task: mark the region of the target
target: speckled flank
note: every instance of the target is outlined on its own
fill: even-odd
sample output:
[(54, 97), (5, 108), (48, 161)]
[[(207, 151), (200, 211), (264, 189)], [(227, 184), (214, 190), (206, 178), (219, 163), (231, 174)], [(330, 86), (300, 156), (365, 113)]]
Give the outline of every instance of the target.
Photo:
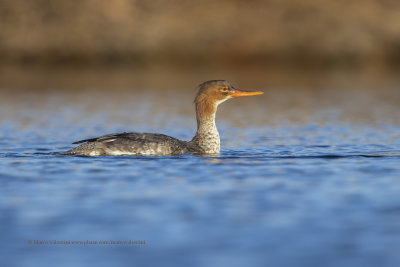
[(189, 153), (187, 142), (182, 141), (162, 134), (140, 133), (124, 133), (120, 134), (115, 134), (107, 135), (94, 139), (92, 139), (77, 147), (64, 153), (64, 154), (96, 156), (115, 155), (165, 155)]

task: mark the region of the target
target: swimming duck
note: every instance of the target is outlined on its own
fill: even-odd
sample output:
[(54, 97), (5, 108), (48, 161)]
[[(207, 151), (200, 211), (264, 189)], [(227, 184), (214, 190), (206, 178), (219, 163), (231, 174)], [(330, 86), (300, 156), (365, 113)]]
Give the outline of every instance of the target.
[(215, 122), (215, 117), (218, 105), (231, 98), (260, 95), (264, 93), (260, 91), (247, 91), (236, 89), (227, 80), (210, 80), (199, 85), (197, 94), (194, 101), (196, 110), (197, 130), (195, 135), (192, 140), (188, 141), (180, 140), (163, 134), (147, 133), (115, 133), (89, 139), (81, 140), (72, 144), (82, 144), (61, 154), (68, 155), (104, 156), (111, 155), (174, 155), (187, 153), (204, 154), (218, 154), (220, 151), (220, 137)]

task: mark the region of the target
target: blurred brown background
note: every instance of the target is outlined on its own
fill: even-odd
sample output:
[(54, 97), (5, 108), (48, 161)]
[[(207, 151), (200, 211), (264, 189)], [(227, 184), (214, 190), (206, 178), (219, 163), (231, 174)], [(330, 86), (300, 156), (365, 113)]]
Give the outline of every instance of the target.
[[(0, 0), (0, 61), (1, 87), (25, 86), (40, 87), (44, 84), (61, 88), (71, 80), (89, 83), (101, 77), (106, 86), (117, 86), (121, 83), (143, 86), (150, 83), (150, 87), (170, 87), (172, 82), (183, 81), (181, 86), (191, 86), (207, 79), (224, 78), (256, 86), (319, 86), (318, 81), (322, 79), (325, 84), (334, 81), (362, 81), (362, 85), (387, 81), (386, 75), (391, 75), (395, 80), (400, 66), (400, 2), (395, 0), (341, 0), (329, 1), (307, 0), (189, 0), (56, 0)], [(71, 77), (60, 82), (57, 77)]]

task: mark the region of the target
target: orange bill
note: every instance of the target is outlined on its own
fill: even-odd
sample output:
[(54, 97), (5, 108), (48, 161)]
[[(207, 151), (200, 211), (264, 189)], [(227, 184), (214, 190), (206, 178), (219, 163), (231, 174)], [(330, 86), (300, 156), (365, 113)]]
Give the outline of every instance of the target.
[(242, 90), (236, 89), (235, 90), (234, 89), (230, 95), (232, 97), (240, 97), (251, 96), (260, 95), (264, 93), (265, 92), (257, 91), (246, 91)]

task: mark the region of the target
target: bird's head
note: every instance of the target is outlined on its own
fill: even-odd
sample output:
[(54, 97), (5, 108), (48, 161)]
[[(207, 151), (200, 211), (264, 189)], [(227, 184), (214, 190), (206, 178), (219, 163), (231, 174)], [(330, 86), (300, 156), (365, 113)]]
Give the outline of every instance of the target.
[(210, 80), (212, 81), (207, 81), (199, 85), (198, 92), (194, 101), (196, 105), (197, 114), (201, 116), (211, 115), (215, 113), (218, 105), (223, 102), (233, 97), (241, 97), (259, 95), (264, 93), (260, 91), (250, 91), (240, 90), (233, 87), (228, 81), (224, 80)]

